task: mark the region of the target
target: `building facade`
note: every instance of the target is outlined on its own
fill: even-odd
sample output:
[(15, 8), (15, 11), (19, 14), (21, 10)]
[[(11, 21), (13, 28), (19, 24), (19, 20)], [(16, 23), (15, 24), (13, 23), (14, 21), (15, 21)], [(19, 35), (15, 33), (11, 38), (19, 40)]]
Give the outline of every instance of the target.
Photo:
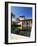
[(22, 16), (18, 18), (17, 18), (16, 22), (17, 20), (17, 25), (21, 25), (20, 27), (22, 30), (22, 26), (26, 27), (29, 26), (27, 27), (32, 27), (32, 19), (24, 19), (26, 18)]

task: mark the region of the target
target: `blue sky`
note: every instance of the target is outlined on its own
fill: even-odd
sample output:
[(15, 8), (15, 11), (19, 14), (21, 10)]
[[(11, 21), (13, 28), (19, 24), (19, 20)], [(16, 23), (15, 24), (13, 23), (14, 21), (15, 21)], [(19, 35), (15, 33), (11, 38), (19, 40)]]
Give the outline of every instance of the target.
[(29, 18), (27, 17), (32, 18), (32, 7), (23, 7), (11, 6), (11, 12), (14, 13), (16, 17), (21, 16), (25, 16), (25, 18)]

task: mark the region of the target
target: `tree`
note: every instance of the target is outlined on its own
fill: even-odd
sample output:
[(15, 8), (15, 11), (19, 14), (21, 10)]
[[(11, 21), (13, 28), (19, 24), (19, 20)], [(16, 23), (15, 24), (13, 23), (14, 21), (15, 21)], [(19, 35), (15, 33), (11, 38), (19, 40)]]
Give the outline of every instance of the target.
[(16, 16), (11, 12), (11, 18)]

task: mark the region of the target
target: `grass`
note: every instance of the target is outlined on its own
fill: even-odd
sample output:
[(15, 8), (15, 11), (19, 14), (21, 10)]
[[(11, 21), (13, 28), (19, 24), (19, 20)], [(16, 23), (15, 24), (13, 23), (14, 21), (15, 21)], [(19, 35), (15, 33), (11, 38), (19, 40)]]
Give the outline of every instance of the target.
[(31, 27), (29, 27), (25, 26), (27, 27), (22, 27), (23, 31), (31, 31)]

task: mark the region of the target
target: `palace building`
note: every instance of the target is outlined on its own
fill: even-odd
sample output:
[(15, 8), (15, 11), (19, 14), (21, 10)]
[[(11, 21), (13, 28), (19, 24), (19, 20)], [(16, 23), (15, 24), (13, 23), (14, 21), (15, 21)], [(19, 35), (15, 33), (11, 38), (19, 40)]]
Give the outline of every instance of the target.
[(25, 26), (32, 27), (32, 19), (25, 19), (25, 17), (24, 16), (20, 16), (15, 20), (17, 21), (17, 25), (21, 25), (20, 28), (22, 28), (22, 26), (27, 27)]

